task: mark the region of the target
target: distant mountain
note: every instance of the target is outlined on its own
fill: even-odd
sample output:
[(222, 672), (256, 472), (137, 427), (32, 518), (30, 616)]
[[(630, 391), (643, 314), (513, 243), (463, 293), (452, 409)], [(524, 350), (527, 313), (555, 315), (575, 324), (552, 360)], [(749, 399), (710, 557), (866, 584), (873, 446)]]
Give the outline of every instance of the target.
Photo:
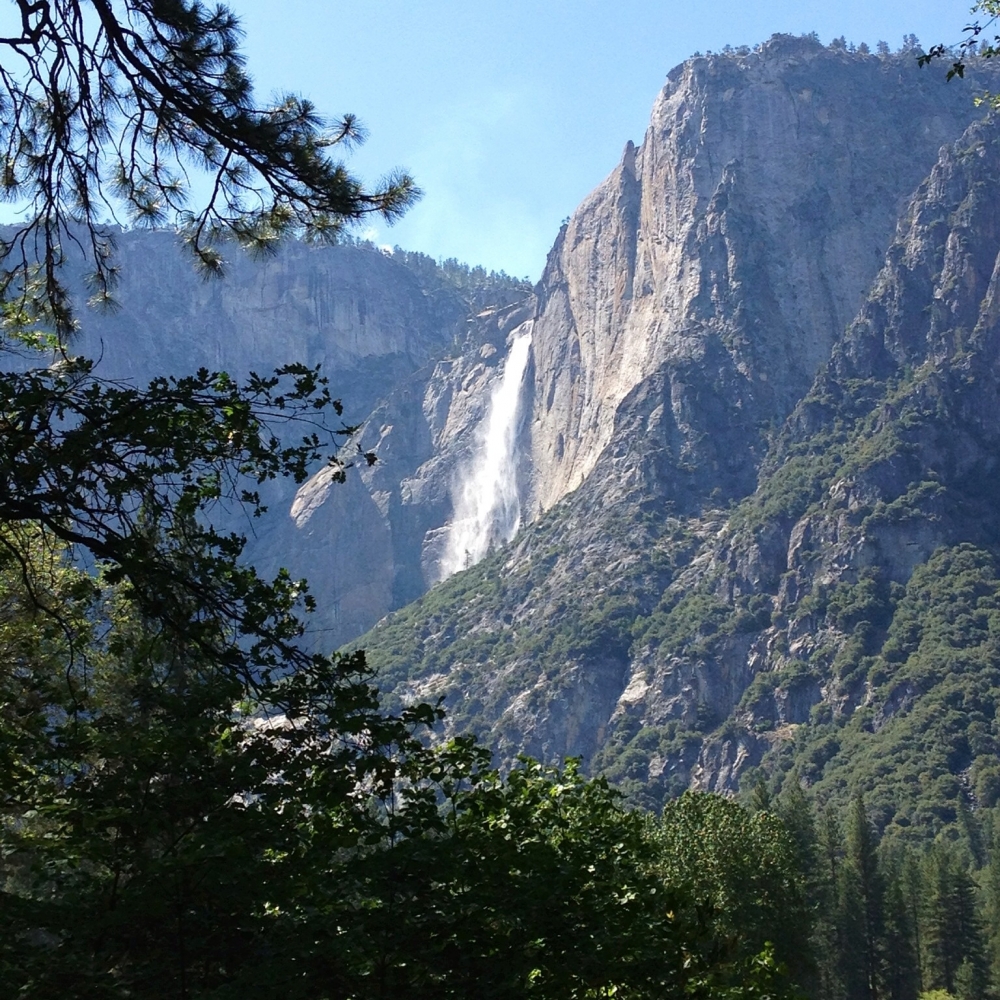
[[(188, 372), (203, 366), (242, 375), (251, 370), (265, 371), (293, 359), (322, 365), (351, 419), (361, 420), (396, 383), (463, 341), (469, 313), (521, 299), (531, 290), (525, 282), (450, 261), (440, 264), (423, 254), (378, 248), (358, 240), (335, 246), (309, 246), (293, 242), (283, 245), (274, 256), (255, 261), (234, 246), (224, 251), (224, 278), (204, 278), (196, 272), (191, 256), (171, 232), (134, 230), (115, 234), (119, 281), (114, 290), (114, 310), (78, 309), (81, 331), (71, 346), (82, 354), (100, 359), (99, 371), (104, 377), (142, 379), (154, 374)], [(87, 298), (81, 279), (76, 281), (78, 301)]]
[[(142, 382), (158, 375), (191, 373), (202, 367), (242, 377), (252, 370), (263, 374), (293, 360), (321, 366), (334, 396), (342, 400), (345, 422), (359, 424), (395, 387), (404, 386), (420, 369), (432, 370), (440, 357), (463, 352), (477, 321), (468, 317), (524, 300), (531, 290), (527, 282), (449, 260), (438, 263), (426, 255), (354, 241), (331, 247), (288, 243), (274, 256), (255, 262), (234, 246), (225, 252), (225, 277), (201, 278), (175, 235), (161, 231), (117, 232), (116, 260), (121, 269), (112, 311), (86, 309), (87, 287), (79, 274), (73, 282), (81, 329), (69, 349), (96, 360), (100, 377)], [(392, 549), (381, 544), (387, 535), (380, 515), (371, 516), (371, 498), (358, 480), (341, 488), (347, 512), (343, 519), (327, 519), (320, 540), (288, 516), (297, 492), (291, 482), (266, 483), (263, 492), (272, 515), (253, 523), (235, 513), (227, 526), (250, 535), (247, 555), (269, 575), (284, 566), (313, 580), (324, 610), (315, 623), (316, 642), (332, 649), (367, 629), (388, 611), (423, 592), (423, 586), (394, 599)], [(5, 355), (0, 362), (17, 365), (17, 359)]]

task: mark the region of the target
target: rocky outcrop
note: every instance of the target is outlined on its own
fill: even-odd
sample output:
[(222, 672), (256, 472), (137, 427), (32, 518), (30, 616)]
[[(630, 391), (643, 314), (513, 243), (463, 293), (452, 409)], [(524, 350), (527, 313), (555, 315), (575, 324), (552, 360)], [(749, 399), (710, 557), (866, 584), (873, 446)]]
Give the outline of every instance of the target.
[(533, 503), (544, 511), (590, 476), (616, 434), (635, 436), (628, 417), (633, 401), (654, 419), (656, 446), (675, 468), (697, 467), (701, 495), (739, 496), (751, 492), (766, 444), (765, 429), (781, 423), (805, 392), (869, 290), (908, 198), (932, 166), (941, 145), (956, 138), (974, 114), (965, 91), (943, 87), (939, 77), (919, 70), (912, 58), (879, 59), (828, 49), (808, 40), (778, 36), (749, 55), (695, 58), (670, 73), (640, 148), (628, 145), (618, 169), (579, 207), (555, 245), (539, 293), (539, 315), (535, 328), (535, 406), (531, 437)]
[[(476, 430), (485, 414), (489, 391), (501, 375), (509, 337), (531, 317), (524, 304), (482, 311), (466, 324), (461, 345), (402, 381), (370, 415), (348, 449), (362, 448), (379, 456), (375, 466), (354, 470), (348, 490), (331, 482), (327, 473), (321, 471), (301, 488), (291, 504), (289, 519), (272, 527), (263, 542), (276, 564), (281, 553), (296, 553), (296, 571), (308, 579), (319, 606), (314, 619), (324, 642), (332, 649), (356, 637), (390, 611), (416, 599), (439, 579), (445, 531), (453, 510), (453, 494), (458, 477), (472, 459)], [(359, 558), (341, 556), (340, 540), (348, 533), (354, 536), (352, 544), (363, 551), (370, 537), (374, 545)], [(358, 613), (344, 618), (344, 600), (329, 602), (326, 595), (354, 593)]]

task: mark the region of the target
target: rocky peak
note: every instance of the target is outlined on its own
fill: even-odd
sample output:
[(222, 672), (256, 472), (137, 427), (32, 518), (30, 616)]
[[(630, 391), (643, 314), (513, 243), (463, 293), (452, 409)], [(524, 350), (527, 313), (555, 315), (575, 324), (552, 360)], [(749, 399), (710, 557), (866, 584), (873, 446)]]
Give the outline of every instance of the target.
[[(905, 57), (882, 59), (779, 38), (747, 56), (696, 58), (670, 76), (644, 140), (578, 210), (558, 239), (535, 299), (528, 485), (538, 518), (513, 544), (386, 621), (362, 641), (400, 697), (447, 695), (456, 727), (476, 727), (504, 753), (581, 754), (648, 804), (689, 786), (732, 792), (760, 770), (776, 775), (792, 766), (836, 796), (881, 753), (947, 780), (971, 782), (971, 752), (957, 729), (934, 729), (956, 672), (979, 669), (993, 653), (952, 654), (971, 627), (969, 601), (991, 615), (1000, 531), (995, 500), (1000, 474), (1000, 310), (1000, 151), (995, 123), (975, 123), (969, 90), (953, 90)], [(932, 731), (949, 764), (910, 760)], [(993, 719), (1000, 697), (980, 684), (976, 711)], [(930, 594), (941, 594), (933, 629), (916, 621)], [(898, 790), (898, 802), (879, 805), (887, 823), (908, 793)]]
[[(853, 55), (804, 39), (777, 36), (751, 54), (694, 58), (672, 72), (656, 102), (641, 147), (628, 146), (619, 167), (580, 206), (557, 243), (540, 284), (534, 347), (535, 376), (529, 509), (544, 511), (588, 478), (611, 439), (622, 403), (643, 381), (656, 374), (670, 388), (678, 459), (695, 460), (698, 440), (723, 422), (764, 427), (783, 420), (805, 392), (838, 336), (856, 312), (878, 270), (905, 201), (930, 168), (942, 143), (954, 140), (974, 115), (967, 87), (943, 87), (939, 76), (918, 70), (912, 58)], [(665, 374), (716, 356), (723, 360), (695, 397), (683, 381)], [(719, 396), (729, 399), (720, 421)], [(725, 485), (706, 481), (708, 491)]]
[[(535, 293), (518, 308), (470, 317), (464, 340), (389, 396), (362, 432), (364, 447), (378, 446), (386, 461), (365, 477), (369, 493), (391, 539), (392, 560), (372, 562), (356, 586), (384, 597), (369, 603), (371, 620), (438, 581), (466, 469), (472, 468), (490, 398), (518, 330), (531, 323), (531, 349), (522, 386), (516, 478), (521, 523), (530, 523), (595, 476), (594, 492), (645, 489), (681, 513), (695, 514), (703, 507), (752, 493), (770, 438), (806, 392), (874, 280), (908, 198), (934, 164), (940, 145), (956, 139), (975, 115), (970, 81), (944, 86), (939, 74), (919, 70), (910, 56), (882, 58), (823, 47), (812, 40), (778, 36), (751, 53), (693, 58), (669, 74), (641, 144), (627, 143), (620, 162), (560, 230)], [(337, 498), (317, 506), (310, 491), (311, 532), (336, 534), (348, 513)]]

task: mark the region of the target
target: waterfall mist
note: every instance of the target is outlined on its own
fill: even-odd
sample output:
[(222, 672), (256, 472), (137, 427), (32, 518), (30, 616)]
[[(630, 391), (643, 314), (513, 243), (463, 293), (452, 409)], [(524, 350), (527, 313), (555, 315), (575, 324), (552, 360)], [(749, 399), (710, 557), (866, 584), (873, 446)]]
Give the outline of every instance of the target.
[(471, 463), (460, 476), (453, 492), (454, 512), (440, 566), (440, 579), (445, 578), (480, 561), (488, 552), (491, 545), (508, 541), (515, 535), (521, 522), (516, 470), (516, 440), (520, 415), (521, 387), (531, 347), (531, 332), (514, 336), (501, 376), (492, 389), (486, 415), (476, 432), (476, 446)]

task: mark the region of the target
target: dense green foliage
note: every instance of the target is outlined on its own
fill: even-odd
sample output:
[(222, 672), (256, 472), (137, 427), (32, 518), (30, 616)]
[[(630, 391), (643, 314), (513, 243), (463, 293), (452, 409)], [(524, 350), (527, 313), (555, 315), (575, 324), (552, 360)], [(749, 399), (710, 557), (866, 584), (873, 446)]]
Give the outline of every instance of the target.
[[(419, 736), (440, 714), (426, 705), (386, 715), (369, 685), (363, 656), (313, 656), (299, 649), (298, 587), (283, 576), (269, 583), (238, 562), (244, 540), (212, 530), (210, 512), (224, 498), (260, 509), (255, 493), (241, 484), (302, 471), (321, 444), (313, 435), (287, 449), (270, 435), (270, 421), (285, 413), (334, 406), (316, 374), (299, 368), (240, 389), (222, 375), (154, 383), (146, 392), (96, 382), (84, 361), (8, 377), (8, 456), (0, 567), (0, 981), (25, 998), (293, 997), (560, 997), (689, 995), (771, 996), (790, 991), (796, 953), (786, 917), (804, 913), (792, 854), (781, 826), (748, 819), (736, 805), (687, 799), (659, 823), (624, 809), (606, 784), (525, 761), (506, 777), (488, 768), (489, 753), (465, 739), (428, 750)], [(745, 892), (754, 932), (731, 923), (735, 893)], [(679, 850), (690, 827), (698, 828), (699, 854)], [(82, 553), (92, 557), (89, 571), (75, 564)]]
[[(997, 759), (997, 709), (1000, 705), (1000, 584), (994, 559), (983, 551), (968, 545), (938, 551), (895, 597), (858, 605), (855, 634), (876, 636), (857, 658), (841, 659), (841, 686), (866, 689), (868, 703), (847, 717), (819, 719), (798, 734), (788, 756), (820, 793), (840, 801), (853, 790), (864, 791), (877, 824), (903, 836), (911, 829), (919, 838), (956, 822), (963, 802), (992, 808), (1000, 793)], [(856, 596), (862, 585), (840, 589), (841, 601)]]
[(1000, 903), (997, 876), (1000, 853), (996, 811), (965, 814), (960, 835), (917, 847), (902, 847), (892, 836), (879, 838), (861, 797), (854, 798), (842, 813), (816, 807), (817, 799), (807, 800), (797, 779), (789, 784), (776, 803), (764, 802), (780, 816), (794, 837), (814, 914), (809, 951), (813, 960), (807, 993), (825, 1000), (871, 1000), (878, 997), (908, 1000), (936, 992), (969, 1000), (995, 995), (1000, 973), (1000, 931), (995, 919)]
[[(796, 939), (784, 934), (790, 920), (806, 920), (788, 837), (780, 824), (717, 798), (685, 796), (659, 824), (640, 812), (622, 812), (605, 783), (584, 781), (572, 766), (562, 773), (525, 760), (504, 779), (488, 771), (465, 792), (446, 796), (443, 840), (411, 839), (386, 852), (371, 855), (352, 868), (348, 877), (361, 880), (378, 905), (351, 928), (355, 948), (369, 947), (385, 992), (356, 995), (507, 997), (715, 995), (722, 989), (741, 996), (783, 988), (778, 961), (795, 959)], [(756, 919), (752, 927), (732, 920), (739, 906)], [(693, 830), (699, 835), (698, 851), (682, 850)], [(390, 927), (385, 920), (388, 908), (396, 915)]]
[(409, 733), (435, 716), (423, 707), (396, 719), (382, 715), (363, 679), (363, 658), (316, 659), (286, 676), (248, 680), (199, 641), (182, 646), (143, 615), (130, 586), (76, 569), (35, 530), (0, 565), (0, 983), (27, 998), (291, 997), (630, 997), (775, 995), (791, 988), (780, 962), (794, 966), (807, 920), (791, 841), (780, 823), (719, 799), (688, 795), (657, 820), (623, 808), (608, 784), (525, 760), (505, 777), (489, 767), (489, 753), (465, 738), (429, 750)]

